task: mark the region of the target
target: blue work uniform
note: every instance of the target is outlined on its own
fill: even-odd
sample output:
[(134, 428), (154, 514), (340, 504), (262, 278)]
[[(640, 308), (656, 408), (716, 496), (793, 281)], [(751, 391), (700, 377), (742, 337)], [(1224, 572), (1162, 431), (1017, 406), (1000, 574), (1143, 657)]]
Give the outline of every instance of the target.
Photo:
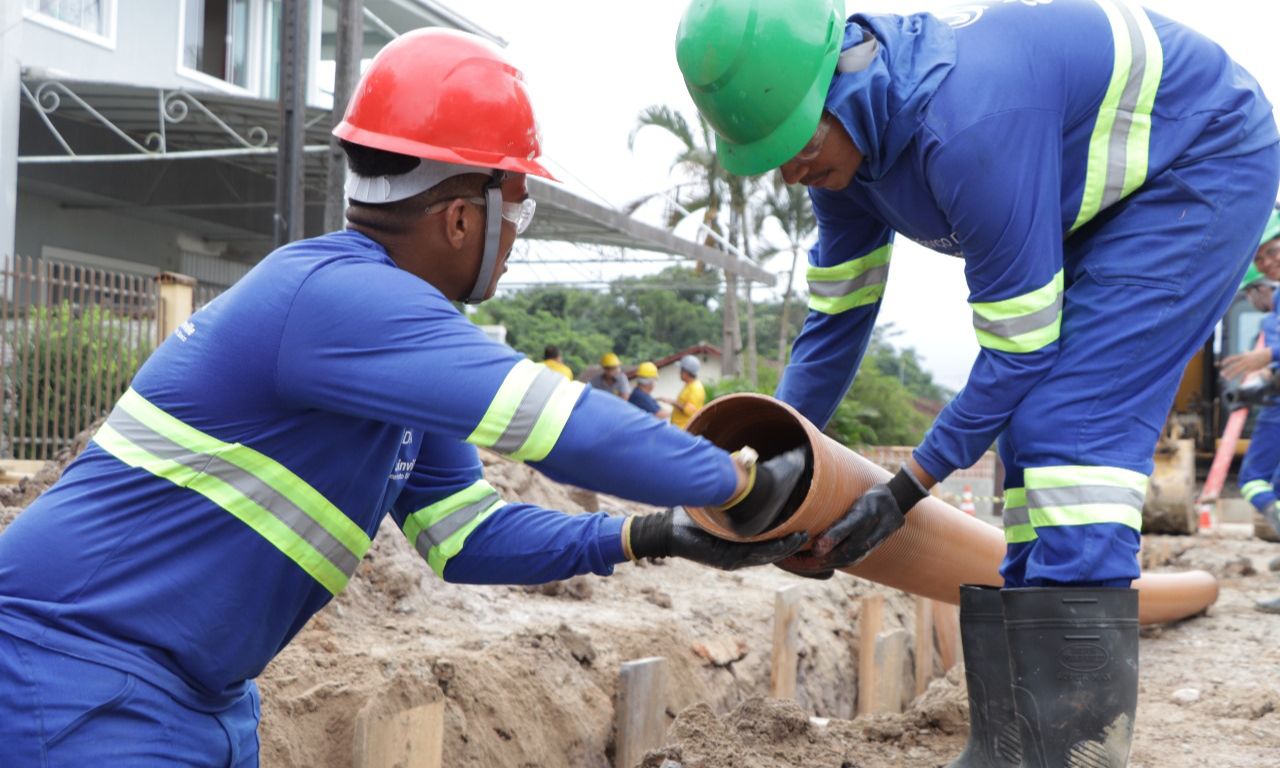
[[(1239, 469), (1238, 478), (1242, 495), (1259, 511), (1277, 500), (1275, 486), (1280, 480), (1280, 404), (1273, 400), (1262, 408), (1257, 414), (1247, 450)], [(1262, 318), (1261, 327), (1265, 346), (1272, 352), (1272, 371), (1280, 364), (1280, 318), (1276, 315), (1278, 307)]]
[(869, 35), (879, 43), (874, 57), (843, 55), (824, 104), (865, 157), (845, 190), (810, 189), (820, 237), (810, 254), (810, 310), (777, 393), (818, 425), (827, 423), (858, 369), (880, 306), (895, 232), (964, 261), (975, 330), (981, 348), (965, 387), (941, 413), (913, 457), (936, 479), (973, 464), (998, 438), (1007, 480), (1004, 520), (1008, 551), (1002, 570), (1007, 586), (1078, 584), (1126, 586), (1136, 575), (1141, 512), (1154, 448), (1185, 366), (1228, 306), (1269, 215), (1280, 174), (1280, 152), (1270, 106), (1256, 82), (1211, 40), (1125, 0), (1057, 0), (1041, 3), (982, 3), (964, 7), (946, 21), (930, 15), (850, 17), (843, 44), (847, 55)]
[[(23, 684), (0, 686), (0, 746), (17, 765), (87, 765), (107, 747), (140, 750), (115, 764), (151, 766), (154, 744), (171, 737), (191, 744), (224, 741), (227, 752), (205, 756), (204, 765), (236, 764), (253, 740), (256, 704), (252, 681), (314, 614), (346, 586), (387, 513), (434, 571), (448, 582), (540, 583), (589, 572), (606, 575), (624, 558), (620, 537), (623, 519), (601, 513), (575, 516), (505, 499), (483, 479), (477, 445), (526, 462), (555, 479), (657, 505), (722, 503), (733, 494), (737, 475), (727, 453), (492, 342), (429, 283), (397, 267), (382, 246), (351, 230), (289, 245), (271, 254), (238, 284), (182, 324), (149, 358), (83, 454), (0, 537), (0, 666)], [(183, 711), (170, 717), (162, 707), (116, 717), (117, 727), (76, 725), (85, 738), (61, 736), (63, 727), (91, 716), (115, 686), (128, 685), (139, 708), (158, 697)], [(84, 677), (95, 667), (116, 683), (86, 680), (81, 690), (102, 693), (99, 702), (77, 700), (56, 678), (75, 658)], [(205, 741), (184, 735), (187, 725), (205, 734)]]
[(627, 400), (633, 405), (650, 414), (657, 414), (661, 409), (660, 404), (647, 392), (641, 389), (637, 385), (631, 392)]

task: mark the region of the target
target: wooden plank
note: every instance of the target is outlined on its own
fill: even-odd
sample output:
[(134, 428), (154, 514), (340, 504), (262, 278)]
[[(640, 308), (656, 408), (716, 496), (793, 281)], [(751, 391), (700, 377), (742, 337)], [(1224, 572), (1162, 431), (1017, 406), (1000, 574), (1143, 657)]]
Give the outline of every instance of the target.
[(909, 641), (909, 634), (907, 630), (901, 628), (882, 632), (876, 637), (875, 652), (875, 665), (878, 672), (869, 711), (880, 713), (897, 713), (902, 711), (903, 701), (906, 657)]
[(933, 613), (932, 600), (918, 595), (915, 599), (915, 637), (914, 660), (914, 693), (917, 697), (924, 692), (933, 676), (935, 654)]
[(640, 762), (648, 750), (660, 748), (664, 743), (667, 725), (666, 720), (665, 692), (667, 681), (667, 660), (663, 657), (650, 657), (623, 663), (620, 672), (617, 704), (615, 712), (616, 744), (615, 768), (632, 768)]
[(872, 595), (862, 599), (859, 616), (860, 641), (859, 645), (857, 714), (872, 713), (881, 672), (877, 667), (876, 652), (876, 640), (882, 630), (884, 610), (884, 597), (880, 595)]
[(374, 702), (362, 709), (356, 717), (353, 762), (354, 768), (441, 768), (443, 762), (444, 700), (437, 701), (407, 709), (389, 709)]
[(933, 617), (935, 636), (942, 669), (944, 673), (956, 665), (961, 658), (958, 607), (951, 604), (933, 601)]
[(777, 590), (775, 597), (775, 610), (770, 683), (770, 696), (777, 698), (794, 699), (796, 692), (799, 638), (799, 602), (804, 584), (796, 584)]

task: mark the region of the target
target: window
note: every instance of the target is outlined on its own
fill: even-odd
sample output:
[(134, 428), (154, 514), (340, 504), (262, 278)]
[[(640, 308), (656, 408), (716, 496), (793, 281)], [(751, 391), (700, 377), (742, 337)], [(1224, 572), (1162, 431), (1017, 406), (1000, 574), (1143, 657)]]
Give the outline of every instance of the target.
[(100, 37), (109, 37), (109, 26), (110, 14), (114, 0), (24, 0), (24, 7), (29, 11), (77, 30)]
[(249, 29), (249, 0), (185, 0), (183, 47), (183, 66), (242, 87), (248, 87)]

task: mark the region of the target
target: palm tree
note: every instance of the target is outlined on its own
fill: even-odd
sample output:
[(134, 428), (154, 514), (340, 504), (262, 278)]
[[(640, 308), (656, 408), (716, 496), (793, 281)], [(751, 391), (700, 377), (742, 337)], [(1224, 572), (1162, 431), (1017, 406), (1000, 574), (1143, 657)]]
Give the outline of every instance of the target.
[(794, 276), (804, 244), (813, 236), (817, 224), (806, 188), (800, 185), (787, 185), (780, 172), (775, 171), (771, 177), (764, 203), (765, 216), (776, 221), (787, 239), (786, 246), (770, 246), (759, 254), (759, 259), (763, 261), (775, 255), (789, 252), (792, 257), (779, 318), (778, 361), (783, 364), (787, 362), (789, 349), (787, 343), (789, 335), (788, 311), (792, 296)]
[[(670, 168), (685, 177), (686, 181), (675, 187), (677, 206), (691, 212), (703, 211), (702, 225), (707, 233), (703, 243), (709, 247), (719, 247), (713, 233), (720, 234), (719, 218), (730, 175), (722, 167), (715, 152), (712, 128), (699, 114), (696, 131), (679, 111), (667, 105), (651, 105), (639, 114), (636, 126), (628, 137), (628, 148), (633, 149), (637, 134), (645, 127), (657, 127), (678, 139), (682, 145)], [(727, 377), (738, 373), (737, 353), (740, 335), (737, 316), (737, 275), (726, 269), (723, 313), (722, 370)], [(673, 226), (685, 217), (674, 212), (668, 216), (668, 226)], [(656, 195), (650, 195), (630, 205), (632, 211)], [(731, 233), (735, 219), (731, 216)], [(698, 270), (705, 268), (699, 261)]]
[[(754, 215), (758, 204), (759, 177), (746, 177), (729, 174), (727, 178), (730, 202), (730, 243), (739, 250), (744, 260), (753, 261), (750, 234), (759, 231), (758, 216)], [(744, 347), (739, 338), (735, 338), (739, 348), (745, 349), (747, 358), (747, 376), (753, 387), (758, 381), (758, 347), (756, 339), (755, 310), (752, 298), (753, 281), (749, 279), (745, 281), (747, 313), (747, 340)], [(726, 275), (726, 294), (731, 290)], [(736, 274), (731, 288), (736, 293)], [(735, 317), (734, 329), (738, 327)]]

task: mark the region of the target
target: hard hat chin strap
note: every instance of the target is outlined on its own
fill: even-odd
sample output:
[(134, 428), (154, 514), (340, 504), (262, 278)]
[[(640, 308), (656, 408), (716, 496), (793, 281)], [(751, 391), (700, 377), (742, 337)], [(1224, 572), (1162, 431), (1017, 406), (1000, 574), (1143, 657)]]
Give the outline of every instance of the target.
[(506, 174), (497, 170), (484, 191), (486, 202), (486, 221), (483, 245), (482, 261), (469, 297), (464, 300), (468, 304), (477, 304), (485, 300), (488, 289), (493, 279), (498, 259), (498, 250), (500, 246), (502, 217), (502, 197), (501, 186)]

